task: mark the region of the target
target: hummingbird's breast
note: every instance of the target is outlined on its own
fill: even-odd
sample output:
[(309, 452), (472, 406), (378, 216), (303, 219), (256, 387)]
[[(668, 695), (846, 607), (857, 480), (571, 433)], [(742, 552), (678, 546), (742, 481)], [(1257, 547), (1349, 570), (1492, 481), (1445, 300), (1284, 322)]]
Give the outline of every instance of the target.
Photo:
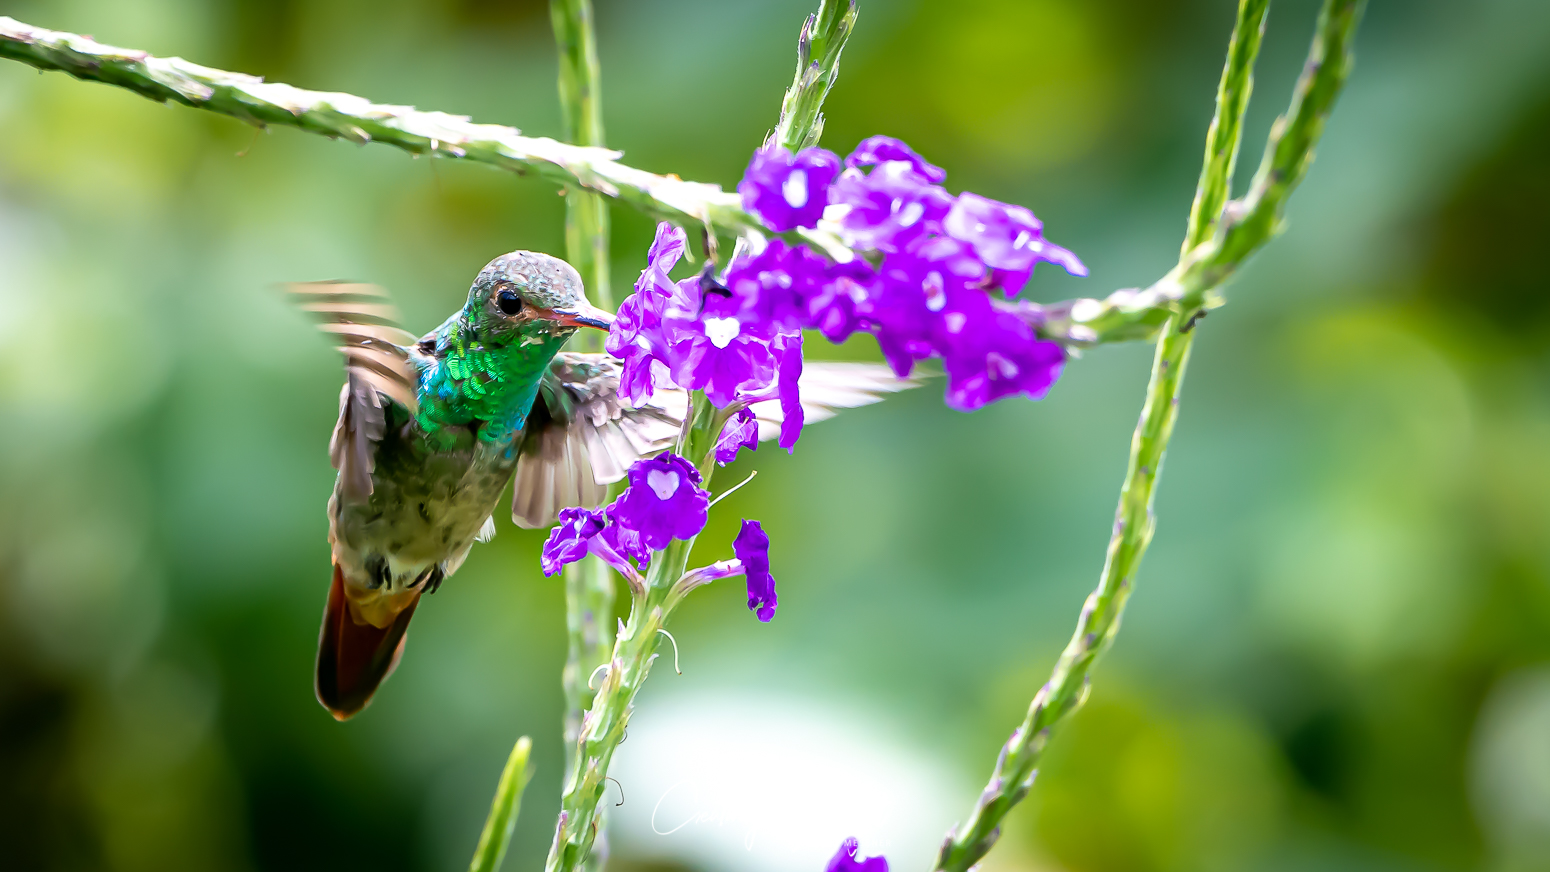
[(516, 465), (515, 433), (500, 441), (478, 438), (474, 428), (459, 427), (451, 449), (434, 448), (417, 425), (406, 422), (405, 426), (389, 427), (377, 450), (372, 493), (365, 502), (350, 502), (337, 483), (329, 505), (331, 542), (335, 561), (341, 565), (353, 604), (364, 609), (361, 617), (380, 627), (391, 621), (407, 597), (433, 590), (460, 565), (491, 516), (503, 490), (510, 481)]

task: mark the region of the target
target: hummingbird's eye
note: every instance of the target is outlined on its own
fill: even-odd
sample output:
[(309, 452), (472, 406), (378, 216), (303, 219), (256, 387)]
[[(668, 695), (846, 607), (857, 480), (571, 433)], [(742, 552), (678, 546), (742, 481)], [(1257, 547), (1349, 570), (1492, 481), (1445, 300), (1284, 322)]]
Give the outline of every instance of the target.
[(501, 288), (496, 297), (496, 302), (501, 312), (509, 316), (517, 315), (522, 311), (524, 303), (521, 297), (513, 290), (509, 288)]

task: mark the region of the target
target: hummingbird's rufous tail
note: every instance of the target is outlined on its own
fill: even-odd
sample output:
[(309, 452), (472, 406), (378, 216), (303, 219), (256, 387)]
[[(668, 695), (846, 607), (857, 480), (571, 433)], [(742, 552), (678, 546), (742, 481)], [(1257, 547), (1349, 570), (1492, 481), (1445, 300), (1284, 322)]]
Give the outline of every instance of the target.
[(316, 666), (315, 689), (318, 700), (339, 721), (347, 720), (365, 707), (378, 687), (396, 668), (404, 647), (406, 629), (418, 603), (418, 595), (413, 598), (385, 629), (356, 621), (349, 606), (342, 569), (335, 564), (321, 631)]

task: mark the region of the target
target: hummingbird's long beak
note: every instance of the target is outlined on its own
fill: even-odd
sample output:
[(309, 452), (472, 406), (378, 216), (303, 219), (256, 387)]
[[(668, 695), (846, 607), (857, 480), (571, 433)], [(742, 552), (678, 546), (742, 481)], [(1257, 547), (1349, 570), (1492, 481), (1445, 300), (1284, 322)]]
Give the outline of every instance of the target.
[(567, 326), (585, 326), (606, 331), (609, 330), (614, 320), (614, 316), (608, 312), (584, 301), (574, 309), (552, 309), (552, 313), (560, 324)]

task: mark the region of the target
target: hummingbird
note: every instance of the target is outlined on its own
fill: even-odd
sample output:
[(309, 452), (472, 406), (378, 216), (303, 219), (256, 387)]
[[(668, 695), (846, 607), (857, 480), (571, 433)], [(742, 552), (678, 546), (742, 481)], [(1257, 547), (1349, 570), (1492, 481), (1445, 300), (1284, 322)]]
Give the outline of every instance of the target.
[[(495, 535), (494, 512), (506, 486), (513, 484), (513, 522), (528, 529), (550, 525), (563, 507), (600, 505), (633, 462), (668, 448), (682, 429), (689, 402), (684, 390), (663, 389), (641, 404), (626, 404), (618, 395), (620, 363), (606, 355), (563, 351), (566, 342), (580, 329), (608, 330), (614, 316), (588, 302), (578, 271), (558, 257), (515, 250), (491, 260), (475, 278), (462, 308), (419, 339), (400, 326), (401, 319), (385, 290), (369, 284), (329, 282), (293, 283), (289, 291), (344, 353), (346, 374), (328, 454), (338, 476), (327, 508), (333, 571), (319, 637), (314, 688), (319, 701), (338, 721), (362, 711), (402, 657), (409, 623), (422, 597), (433, 592), (462, 565), (473, 545)], [(895, 378), (886, 367), (855, 363), (810, 363), (800, 381), (806, 421), (822, 420), (841, 408), (865, 405), (914, 382)], [(779, 403), (755, 403), (762, 440), (779, 432)]]

